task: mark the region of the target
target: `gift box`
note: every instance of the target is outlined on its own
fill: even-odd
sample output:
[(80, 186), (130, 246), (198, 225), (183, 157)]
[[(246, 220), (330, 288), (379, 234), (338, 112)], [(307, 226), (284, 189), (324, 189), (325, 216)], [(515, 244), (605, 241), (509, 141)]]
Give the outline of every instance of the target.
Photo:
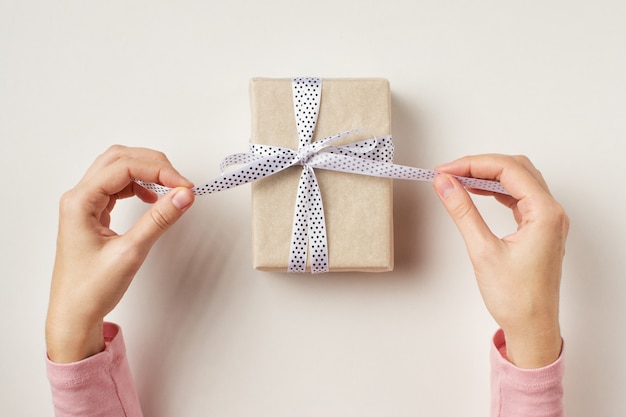
[[(393, 232), (392, 179), (319, 169), (315, 169), (324, 211), (328, 251), (328, 266), (330, 271), (353, 271), (380, 272), (393, 270)], [(390, 135), (391, 125), (389, 82), (383, 79), (323, 79), (317, 122), (311, 142), (315, 142), (354, 128), (360, 130), (340, 139), (342, 145), (378, 136)], [(289, 263), (296, 199), (302, 166), (294, 166), (252, 183), (252, 244), (254, 268), (267, 271), (287, 271)], [(254, 78), (250, 82), (251, 119), (252, 123), (251, 143), (284, 147), (297, 150), (299, 143), (291, 79)]]

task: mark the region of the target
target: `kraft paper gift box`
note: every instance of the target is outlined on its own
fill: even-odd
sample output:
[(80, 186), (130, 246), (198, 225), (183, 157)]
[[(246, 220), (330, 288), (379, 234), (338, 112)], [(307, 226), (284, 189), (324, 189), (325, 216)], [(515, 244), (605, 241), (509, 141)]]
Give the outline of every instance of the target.
[[(315, 169), (321, 192), (326, 222), (330, 271), (355, 271), (380, 272), (393, 270), (393, 231), (392, 180), (356, 174)], [(313, 141), (353, 129), (362, 129), (358, 133), (342, 139), (345, 144), (377, 136), (390, 135), (391, 126), (389, 82), (383, 79), (323, 79), (319, 115)], [(302, 166), (295, 166), (252, 183), (252, 223), (253, 265), (256, 269), (270, 271), (287, 271), (297, 189)], [(251, 143), (279, 146), (298, 149), (298, 139), (293, 102), (291, 79), (254, 78), (250, 82), (251, 119), (252, 123)]]

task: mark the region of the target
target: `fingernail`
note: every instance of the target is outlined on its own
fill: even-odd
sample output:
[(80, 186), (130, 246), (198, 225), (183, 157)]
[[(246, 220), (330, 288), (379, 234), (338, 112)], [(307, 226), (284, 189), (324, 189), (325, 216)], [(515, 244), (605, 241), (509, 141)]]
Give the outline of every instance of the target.
[(177, 209), (182, 210), (188, 207), (192, 203), (194, 198), (192, 193), (189, 189), (181, 188), (172, 196), (172, 203)]
[(451, 181), (448, 175), (439, 175), (434, 184), (437, 192), (442, 199), (446, 199), (454, 189), (454, 185)]

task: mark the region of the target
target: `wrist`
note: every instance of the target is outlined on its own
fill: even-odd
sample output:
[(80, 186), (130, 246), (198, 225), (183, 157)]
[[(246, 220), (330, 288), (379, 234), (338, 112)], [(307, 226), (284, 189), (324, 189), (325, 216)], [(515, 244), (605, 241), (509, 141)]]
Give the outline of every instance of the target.
[(58, 363), (68, 363), (80, 361), (103, 351), (105, 347), (103, 332), (103, 324), (102, 320), (92, 324), (74, 324), (69, 321), (59, 320), (54, 318), (49, 315), (46, 322), (46, 342), (48, 358), (52, 361)]
[(520, 368), (524, 368), (528, 369), (545, 367), (557, 360), (561, 353), (562, 345), (562, 339), (558, 322), (552, 325), (544, 327), (538, 327), (527, 329), (503, 329), (506, 346), (506, 357), (511, 363)]

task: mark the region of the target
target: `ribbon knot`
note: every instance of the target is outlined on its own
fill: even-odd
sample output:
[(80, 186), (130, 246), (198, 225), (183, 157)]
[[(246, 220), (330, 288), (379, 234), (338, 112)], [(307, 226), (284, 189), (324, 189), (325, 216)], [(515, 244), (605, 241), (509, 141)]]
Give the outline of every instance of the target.
[(310, 159), (318, 153), (318, 150), (314, 148), (311, 144), (307, 145), (307, 146), (299, 148), (296, 153), (296, 158), (297, 163), (301, 165), (306, 166)]

